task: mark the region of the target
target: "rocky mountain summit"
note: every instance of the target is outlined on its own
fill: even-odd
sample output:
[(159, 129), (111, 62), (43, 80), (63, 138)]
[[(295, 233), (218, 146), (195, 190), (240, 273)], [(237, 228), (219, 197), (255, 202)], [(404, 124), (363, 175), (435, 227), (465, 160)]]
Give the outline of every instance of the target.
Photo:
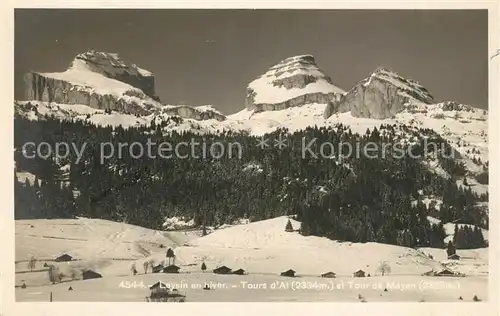
[(425, 88), (415, 81), (406, 79), (392, 71), (384, 68), (378, 68), (368, 77), (358, 83), (338, 100), (328, 103), (323, 116), (327, 118), (335, 113), (351, 111), (351, 113), (354, 117), (358, 117), (380, 119), (384, 119), (392, 117), (406, 107), (413, 105), (426, 104), (430, 104), (434, 103), (433, 98)]
[(76, 55), (70, 66), (65, 72), (47, 73), (29, 72), (25, 75), (26, 95), (26, 101), (39, 101), (57, 104), (85, 105), (98, 110), (115, 111), (120, 113), (141, 116), (145, 116), (157, 113), (168, 113), (190, 119), (201, 120), (209, 119), (224, 120), (225, 118), (221, 113), (211, 108), (199, 108), (187, 106), (169, 106), (164, 109), (165, 106), (155, 94), (154, 77), (152, 73), (133, 64), (128, 64), (121, 60), (118, 54), (90, 51)]
[(334, 85), (330, 77), (320, 70), (316, 63), (315, 58), (311, 55), (301, 55), (285, 59), (273, 66), (260, 77), (249, 83), (247, 88), (246, 109), (254, 112), (282, 110), (287, 108), (302, 106), (309, 104), (325, 104), (324, 119), (328, 118), (335, 113), (351, 112), (354, 117), (382, 119), (390, 118), (407, 107), (414, 105), (435, 103), (433, 98), (425, 88), (415, 81), (407, 79), (390, 70), (381, 67), (376, 69), (371, 75), (357, 83), (353, 88), (346, 92)]
[(306, 104), (321, 103), (327, 103), (338, 99), (345, 92), (333, 84), (332, 80), (319, 69), (316, 63), (315, 58), (311, 55), (301, 55), (285, 59), (273, 66), (264, 74), (250, 83), (247, 88), (246, 103), (247, 110), (253, 110), (256, 112), (265, 111), (282, 110), (291, 107), (301, 106)]
[(155, 77), (150, 71), (143, 69), (134, 64), (127, 64), (121, 60), (117, 53), (94, 52), (93, 50), (77, 55), (73, 63), (76, 63), (80, 61), (84, 63), (88, 69), (94, 72), (99, 73), (109, 78), (117, 80), (126, 83), (143, 91), (147, 95), (155, 99), (160, 100), (155, 94)]

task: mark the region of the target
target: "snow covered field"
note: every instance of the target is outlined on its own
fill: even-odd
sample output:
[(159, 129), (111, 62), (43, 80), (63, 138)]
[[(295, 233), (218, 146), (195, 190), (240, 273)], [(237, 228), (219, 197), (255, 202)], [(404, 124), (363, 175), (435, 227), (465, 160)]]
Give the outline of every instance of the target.
[[(147, 286), (161, 280), (187, 295), (187, 301), (421, 301), (457, 301), (460, 296), (467, 302), (475, 295), (486, 301), (488, 296), (488, 249), (457, 250), (464, 260), (447, 260), (445, 249), (414, 249), (376, 243), (360, 243), (338, 242), (314, 236), (305, 237), (296, 232), (284, 232), (288, 218), (284, 216), (268, 220), (224, 228), (202, 237), (180, 231), (162, 232), (126, 224), (93, 219), (55, 220), (16, 220), (16, 301), (47, 301), (51, 291), (54, 301), (144, 301), (149, 292)], [(104, 278), (91, 280), (73, 280), (65, 277), (61, 283), (52, 285), (48, 278), (47, 268), (42, 267), (44, 262), (56, 264), (60, 270), (71, 269), (92, 269), (102, 274)], [(166, 261), (165, 253), (169, 246), (175, 251), (175, 264), (180, 267), (180, 274), (144, 274), (143, 263), (152, 260), (156, 262)], [(454, 272), (468, 273), (467, 277), (423, 277), (422, 273), (432, 270), (440, 270), (446, 266)], [(234, 270), (242, 268), (248, 275), (216, 275), (211, 271), (223, 264)], [(54, 263), (54, 258), (64, 253), (73, 256), (77, 261)], [(391, 272), (383, 277), (377, 268), (383, 260), (391, 266)], [(27, 262), (32, 255), (39, 260), (33, 272), (27, 270)], [(296, 271), (296, 278), (281, 277), (280, 273), (290, 268)], [(364, 278), (353, 278), (352, 273), (361, 269), (372, 276)], [(336, 279), (321, 278), (320, 274), (331, 271), (337, 273)], [(133, 277), (130, 267), (134, 262), (139, 274)], [(207, 265), (207, 272), (200, 271), (202, 261)], [(206, 283), (210, 284), (211, 290), (200, 289)], [(294, 230), (301, 224), (291, 220)], [(26, 282), (26, 289), (18, 287)], [(68, 291), (70, 284), (74, 291)]]

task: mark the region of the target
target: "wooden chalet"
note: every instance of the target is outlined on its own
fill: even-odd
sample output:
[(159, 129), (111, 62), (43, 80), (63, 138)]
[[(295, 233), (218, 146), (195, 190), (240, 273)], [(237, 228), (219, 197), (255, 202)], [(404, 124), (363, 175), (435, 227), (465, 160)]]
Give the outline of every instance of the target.
[(323, 278), (335, 278), (336, 276), (336, 274), (335, 273), (330, 271), (330, 272), (323, 273), (321, 276)]
[(68, 262), (73, 260), (73, 256), (72, 258), (71, 256), (67, 254), (64, 254), (58, 257), (53, 261), (58, 262)]
[(150, 296), (146, 297), (146, 301), (151, 302), (185, 302), (185, 295), (181, 295), (176, 289), (171, 289), (164, 283), (159, 281), (149, 287), (150, 291)]
[(179, 267), (175, 265), (170, 265), (166, 267), (163, 270), (164, 273), (179, 273), (180, 267)]
[(455, 276), (456, 274), (456, 273), (446, 268), (440, 271), (435, 273), (434, 275), (437, 276)]
[(157, 273), (162, 272), (165, 267), (161, 264), (159, 264), (155, 266), (152, 269), (152, 273)]
[(83, 280), (89, 279), (102, 278), (102, 275), (94, 271), (90, 270), (87, 270), (83, 272), (82, 275)]
[(238, 275), (242, 275), (246, 274), (245, 270), (244, 270), (240, 268), (240, 269), (237, 270), (232, 272), (232, 274)]
[(232, 270), (229, 268), (225, 266), (220, 266), (222, 267), (219, 267), (213, 270), (214, 273), (217, 274), (231, 274)]
[(291, 269), (290, 269), (286, 271), (285, 271), (280, 274), (281, 276), (290, 277), (295, 277), (295, 273), (297, 272)]
[(365, 277), (365, 272), (363, 270), (359, 270), (353, 273), (353, 277)]

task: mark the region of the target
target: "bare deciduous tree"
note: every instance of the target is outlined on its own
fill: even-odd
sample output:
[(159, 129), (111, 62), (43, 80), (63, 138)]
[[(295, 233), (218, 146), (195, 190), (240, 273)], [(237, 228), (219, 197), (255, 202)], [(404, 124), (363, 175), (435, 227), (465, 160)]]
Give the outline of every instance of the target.
[(383, 276), (391, 272), (391, 268), (387, 262), (385, 261), (381, 261), (383, 262), (380, 262), (378, 267), (377, 269), (382, 275)]
[(48, 275), (50, 283), (51, 281), (53, 285), (54, 284), (55, 284), (57, 280), (57, 276), (58, 272), (56, 267), (53, 265), (49, 265)]
[(33, 256), (29, 259), (28, 264), (28, 269), (30, 269), (30, 271), (34, 271), (33, 270), (36, 266), (37, 259)]
[(135, 263), (132, 264), (130, 269), (134, 276), (135, 275), (137, 274), (137, 271)]
[(78, 274), (78, 270), (74, 269), (71, 269), (70, 272), (70, 276), (71, 280), (75, 280), (76, 279)]
[(156, 263), (154, 259), (150, 259), (148, 262), (149, 265), (152, 270), (153, 268), (154, 267)]

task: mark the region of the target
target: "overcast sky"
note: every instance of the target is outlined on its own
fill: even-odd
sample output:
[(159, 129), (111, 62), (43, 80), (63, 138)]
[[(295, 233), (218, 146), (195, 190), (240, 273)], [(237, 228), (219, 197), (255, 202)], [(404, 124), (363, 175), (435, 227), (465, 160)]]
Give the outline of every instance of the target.
[(451, 11), (301, 10), (18, 10), (15, 14), (15, 97), (23, 99), (23, 74), (29, 70), (44, 72), (64, 71), (76, 54), (90, 49), (118, 53), (124, 61), (136, 64), (155, 73), (156, 91), (163, 103), (200, 105), (211, 104), (226, 114), (233, 113), (244, 108), (245, 90), (248, 83), (278, 61), (294, 55), (313, 54), (319, 67), (341, 88), (348, 90), (358, 81), (366, 77), (379, 66), (390, 68), (404, 77), (417, 80), (428, 89), (437, 101), (453, 100), (482, 108), (488, 107), (488, 32), (487, 11)]

